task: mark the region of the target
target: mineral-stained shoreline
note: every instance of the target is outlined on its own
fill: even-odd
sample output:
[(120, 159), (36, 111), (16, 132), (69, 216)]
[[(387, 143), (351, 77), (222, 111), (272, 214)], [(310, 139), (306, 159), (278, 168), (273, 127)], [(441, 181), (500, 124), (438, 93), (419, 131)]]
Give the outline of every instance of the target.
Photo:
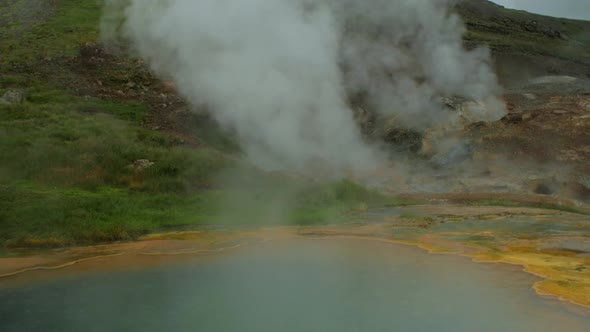
[(373, 212), (365, 217), (366, 225), (346, 229), (339, 227), (331, 228), (327, 227), (302, 230), (300, 234), (307, 236), (321, 237), (340, 236), (358, 236), (374, 238), (405, 244), (418, 246), (432, 253), (454, 254), (469, 257), (476, 262), (513, 264), (522, 266), (524, 271), (543, 278), (532, 286), (539, 295), (552, 296), (590, 309), (590, 217), (566, 212), (527, 208), (473, 207), (443, 205), (407, 208), (399, 210), (391, 217), (391, 211)]
[(16, 252), (0, 259), (0, 279), (3, 285), (8, 286), (97, 271), (110, 271), (135, 268), (139, 269), (157, 264), (180, 264), (189, 259), (221, 254), (263, 241), (276, 241), (295, 237), (316, 238), (350, 237), (371, 239), (418, 246), (432, 253), (456, 254), (469, 257), (476, 262), (504, 263), (523, 266), (523, 270), (542, 278), (532, 286), (539, 295), (552, 296), (590, 309), (590, 216), (557, 211), (528, 208), (484, 207), (449, 205), (433, 205), (370, 211), (358, 217), (357, 222), (345, 225), (304, 227), (279, 227), (250, 230), (224, 229), (158, 234), (144, 237), (140, 241), (34, 252)]

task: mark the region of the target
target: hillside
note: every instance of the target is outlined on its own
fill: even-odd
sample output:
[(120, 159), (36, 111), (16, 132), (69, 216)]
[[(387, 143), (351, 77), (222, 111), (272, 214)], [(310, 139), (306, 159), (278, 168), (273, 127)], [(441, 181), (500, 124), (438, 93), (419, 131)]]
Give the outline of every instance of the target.
[(466, 45), (483, 44), (488, 45), (493, 51), (498, 73), (502, 82), (506, 84), (522, 81), (535, 76), (550, 75), (565, 75), (590, 77), (590, 22), (544, 16), (516, 10), (507, 9), (486, 0), (463, 0), (457, 7), (468, 29), (465, 39)]
[(544, 16), (521, 11), (507, 9), (485, 0), (464, 0), (458, 6), (458, 10), (465, 21), (468, 31), (465, 37), (465, 45), (484, 44), (491, 48), (498, 76), (505, 89), (504, 97), (510, 112), (502, 121), (470, 129), (469, 133), (479, 142), (478, 149), (498, 158), (525, 163), (511, 165), (498, 173), (508, 174), (514, 166), (527, 171), (523, 186), (532, 192), (573, 197), (587, 202), (590, 198), (590, 183), (587, 175), (590, 171), (590, 151), (586, 148), (590, 142), (590, 79), (590, 22)]
[[(237, 166), (253, 180), (220, 190), (218, 181), (220, 172), (236, 166), (240, 152), (231, 134), (219, 128), (204, 110), (191, 111), (172, 85), (155, 77), (141, 60), (124, 55), (108, 53), (100, 44), (99, 21), (101, 9), (97, 0), (26, 1), (0, 0), (0, 97), (9, 91), (12, 100), (0, 106), (0, 246), (50, 246), (130, 239), (155, 230), (207, 224), (216, 213), (228, 209), (218, 203), (228, 196), (245, 203), (236, 209), (236, 215), (254, 218), (262, 212), (253, 209), (275, 197), (273, 183), (296, 189), (295, 211), (289, 219), (296, 224), (324, 222), (384, 198), (348, 181), (310, 187), (301, 186), (300, 180), (268, 175), (244, 165)], [(590, 120), (585, 118), (587, 95), (579, 94), (573, 100), (568, 93), (545, 92), (532, 104), (522, 100), (523, 89), (519, 84), (533, 77), (547, 75), (568, 75), (584, 78), (590, 77), (590, 22), (551, 18), (502, 8), (484, 0), (465, 0), (457, 8), (467, 24), (466, 45), (485, 44), (491, 47), (498, 72), (503, 83), (520, 87), (507, 91), (506, 100), (516, 103), (507, 119), (495, 124), (470, 128), (485, 151), (522, 154), (537, 153), (539, 160), (553, 159), (566, 147), (574, 150), (575, 160), (566, 162), (575, 169), (585, 171), (590, 152), (582, 149), (590, 144)], [(577, 194), (587, 197), (584, 185), (575, 179)], [(572, 135), (561, 140), (553, 138), (548, 146), (546, 135)], [(575, 106), (564, 113), (555, 112), (571, 104)], [(554, 100), (549, 109), (543, 100)], [(575, 125), (576, 131), (562, 130)], [(541, 87), (531, 87), (536, 94)]]
[[(56, 246), (133, 239), (143, 234), (164, 229), (176, 229), (214, 223), (241, 222), (248, 224), (268, 223), (263, 217), (270, 212), (265, 204), (283, 196), (275, 190), (278, 182), (287, 194), (296, 194), (289, 220), (298, 224), (325, 222), (382, 197), (348, 181), (315, 185), (299, 180), (265, 174), (237, 161), (240, 152), (230, 134), (219, 129), (206, 113), (190, 111), (171, 85), (154, 77), (139, 59), (106, 53), (99, 43), (99, 19), (102, 9), (96, 0), (28, 1), (1, 0), (0, 5), (0, 98), (0, 146), (0, 247)], [(247, 180), (224, 183), (219, 175), (227, 171), (242, 174)]]

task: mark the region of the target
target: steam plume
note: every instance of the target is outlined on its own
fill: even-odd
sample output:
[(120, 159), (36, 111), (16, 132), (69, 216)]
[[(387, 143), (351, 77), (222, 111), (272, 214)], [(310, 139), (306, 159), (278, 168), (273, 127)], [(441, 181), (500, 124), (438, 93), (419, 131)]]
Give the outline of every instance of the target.
[[(495, 77), (488, 64), (490, 55), (484, 50), (464, 51), (462, 44), (463, 25), (458, 17), (448, 11), (453, 1), (445, 0), (218, 0), (112, 0), (106, 4), (108, 9), (125, 7), (124, 35), (131, 40), (140, 56), (147, 60), (157, 73), (173, 77), (180, 92), (193, 104), (207, 104), (221, 125), (235, 131), (248, 157), (257, 165), (274, 170), (290, 170), (308, 173), (371, 169), (380, 163), (375, 151), (363, 141), (348, 103), (349, 95), (363, 94), (371, 108), (383, 114), (395, 115), (403, 125), (420, 130), (455, 122), (458, 117), (440, 107), (440, 95), (459, 95), (478, 100), (492, 100), (498, 90)], [(476, 115), (477, 120), (496, 119), (500, 113), (486, 111)]]

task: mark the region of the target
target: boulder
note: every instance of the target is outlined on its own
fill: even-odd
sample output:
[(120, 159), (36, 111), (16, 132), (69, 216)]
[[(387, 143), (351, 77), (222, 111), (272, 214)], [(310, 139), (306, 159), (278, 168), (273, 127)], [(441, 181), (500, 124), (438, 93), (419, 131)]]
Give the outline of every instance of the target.
[(8, 90), (0, 99), (0, 104), (20, 104), (24, 102), (26, 98), (25, 92), (21, 90)]
[(570, 181), (562, 184), (560, 192), (564, 196), (582, 202), (586, 203), (590, 202), (590, 188), (583, 183), (575, 181)]
[(137, 171), (142, 171), (151, 167), (155, 165), (155, 163), (147, 159), (139, 159), (133, 162), (133, 168)]

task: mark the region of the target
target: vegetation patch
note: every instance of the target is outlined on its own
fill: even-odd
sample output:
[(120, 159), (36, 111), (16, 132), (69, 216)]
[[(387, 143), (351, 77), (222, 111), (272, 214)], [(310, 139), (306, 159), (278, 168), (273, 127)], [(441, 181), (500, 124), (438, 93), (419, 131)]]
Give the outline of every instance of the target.
[(133, 102), (125, 103), (77, 97), (56, 88), (37, 86), (27, 89), (28, 101), (22, 104), (0, 106), (0, 153), (3, 157), (0, 174), (0, 244), (12, 247), (48, 247), (135, 239), (144, 234), (181, 227), (188, 228), (204, 225), (235, 224), (263, 225), (277, 223), (309, 224), (348, 220), (345, 215), (354, 209), (365, 209), (367, 205), (385, 201), (381, 196), (349, 181), (313, 184), (306, 180), (278, 175), (272, 176), (251, 167), (241, 165), (210, 148), (190, 148), (178, 145), (160, 133), (140, 126), (141, 120), (150, 111), (147, 106)]
[(99, 21), (101, 13), (101, 1), (91, 0), (62, 0), (54, 2), (46, 9), (48, 17), (39, 17), (36, 21), (26, 20), (29, 10), (25, 1), (20, 1), (10, 5), (4, 5), (0, 9), (6, 10), (6, 16), (12, 15), (14, 17), (7, 26), (0, 29), (0, 37), (2, 41), (0, 48), (3, 59), (2, 63), (19, 64), (34, 62), (48, 57), (67, 56), (77, 55), (81, 45), (87, 42), (96, 42), (99, 38)]
[[(135, 239), (147, 233), (206, 225), (270, 225), (278, 223), (302, 225), (349, 222), (354, 212), (364, 211), (373, 206), (403, 206), (424, 203), (416, 200), (391, 199), (349, 181), (315, 182), (282, 174), (269, 174), (236, 162), (239, 148), (204, 115), (196, 115), (186, 111), (177, 123), (199, 122), (196, 127), (177, 128), (167, 122), (172, 113), (186, 106), (174, 92), (165, 92), (165, 85), (150, 74), (143, 62), (128, 57), (103, 54), (98, 45), (102, 0), (62, 0), (43, 3), (47, 6), (30, 16), (25, 1), (0, 2), (0, 94), (16, 89), (23, 90), (26, 96), (24, 103), (0, 106), (0, 247), (48, 247)], [(588, 55), (588, 35), (583, 25), (568, 20), (562, 29), (571, 42), (555, 39), (547, 44), (545, 35), (533, 36), (519, 32), (500, 38), (494, 31), (504, 26), (464, 14), (470, 27), (467, 39), (488, 43), (495, 49), (506, 47), (530, 53), (548, 53), (557, 45), (568, 44), (552, 55), (574, 59), (572, 54)], [(480, 205), (531, 206), (527, 204), (508, 201), (489, 200), (475, 203)], [(588, 214), (576, 208), (539, 203), (536, 207)], [(415, 141), (417, 137), (410, 132), (391, 140)], [(187, 133), (197, 136), (192, 145), (186, 144), (192, 138)], [(235, 154), (230, 157), (220, 152)]]

